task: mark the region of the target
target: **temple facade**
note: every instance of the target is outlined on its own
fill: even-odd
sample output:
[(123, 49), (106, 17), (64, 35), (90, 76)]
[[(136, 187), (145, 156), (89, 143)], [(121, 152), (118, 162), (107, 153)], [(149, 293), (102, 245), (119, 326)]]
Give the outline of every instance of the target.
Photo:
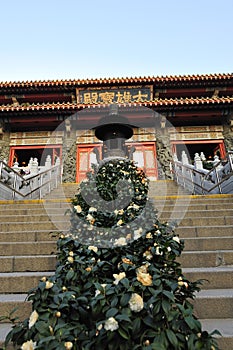
[(92, 165), (101, 160), (106, 150), (104, 143), (95, 137), (95, 130), (100, 119), (107, 114), (111, 105), (117, 104), (120, 113), (125, 116), (133, 127), (133, 136), (126, 140), (127, 150), (126, 154), (137, 162), (138, 166), (144, 169), (148, 177), (154, 180), (171, 177), (170, 165), (175, 154), (180, 159), (182, 151), (186, 152), (191, 163), (196, 153), (204, 155), (207, 163), (212, 161), (215, 155), (224, 160), (228, 151), (233, 149), (233, 74), (209, 74), (202, 75), (120, 78), (99, 79), (4, 82), (0, 83), (0, 160), (6, 160), (11, 167), (16, 162), (22, 167), (27, 165), (32, 157), (38, 159), (39, 164), (44, 165), (47, 156), (50, 155), (53, 163), (59, 158), (63, 168), (63, 182), (80, 182)]

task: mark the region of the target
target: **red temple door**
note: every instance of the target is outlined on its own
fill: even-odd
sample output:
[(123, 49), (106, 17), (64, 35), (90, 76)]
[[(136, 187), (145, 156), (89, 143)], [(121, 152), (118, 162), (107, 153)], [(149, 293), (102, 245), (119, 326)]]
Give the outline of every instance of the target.
[(157, 162), (156, 159), (156, 149), (154, 141), (153, 143), (144, 143), (132, 144), (136, 149), (134, 153), (133, 154), (133, 159), (138, 167), (143, 169), (148, 178), (152, 180), (157, 180), (158, 176)]
[(97, 158), (95, 153), (93, 152), (94, 148), (97, 148), (101, 157), (101, 145), (97, 145), (93, 144), (91, 145), (78, 145), (77, 152), (78, 162), (77, 160), (76, 182), (80, 182), (84, 179), (86, 178), (86, 173), (91, 170), (91, 168), (92, 164), (96, 164), (97, 162)]
[[(152, 180), (157, 180), (158, 176), (157, 164), (156, 157), (156, 147), (154, 142), (146, 142), (144, 143), (133, 143), (127, 144), (131, 147), (135, 147), (135, 151), (133, 154), (133, 159), (136, 163), (136, 165), (144, 171), (148, 178)], [(101, 159), (101, 153), (102, 145), (98, 144), (92, 144), (90, 145), (78, 145), (77, 150), (77, 171), (76, 182), (80, 182), (86, 178), (86, 173), (91, 170), (91, 165), (97, 163), (96, 154), (93, 152), (94, 148), (98, 148), (100, 155)]]

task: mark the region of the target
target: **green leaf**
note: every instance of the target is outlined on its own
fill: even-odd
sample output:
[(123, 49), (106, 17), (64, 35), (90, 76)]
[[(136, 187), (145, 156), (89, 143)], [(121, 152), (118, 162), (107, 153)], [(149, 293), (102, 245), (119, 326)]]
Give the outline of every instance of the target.
[(152, 350), (169, 350), (162, 345), (163, 344), (158, 343), (154, 344), (156, 343), (152, 343), (151, 346)]
[(120, 314), (116, 316), (116, 318), (119, 322), (120, 321), (132, 322), (128, 315), (124, 314)]
[(171, 304), (168, 302), (170, 301), (164, 300), (162, 302), (162, 308), (165, 313), (168, 314), (171, 307)]
[(124, 293), (120, 299), (120, 305), (123, 307), (127, 305), (130, 299), (130, 294), (126, 294), (128, 293), (125, 294)]
[(112, 308), (108, 310), (106, 314), (106, 318), (114, 317), (118, 312), (118, 309), (116, 308)]
[(166, 297), (174, 302), (174, 294), (171, 292), (164, 290), (163, 293), (163, 295), (167, 296)]
[(122, 337), (127, 340), (129, 339), (129, 335), (125, 330), (120, 327), (119, 326), (118, 332), (121, 336)]
[(135, 318), (137, 319), (134, 319), (132, 328), (133, 332), (133, 333), (137, 334), (140, 329), (141, 325), (141, 319), (139, 318)]
[(35, 323), (35, 327), (38, 332), (42, 335), (46, 335), (46, 334), (50, 333), (48, 328), (48, 324), (43, 321), (38, 321)]
[(71, 269), (67, 272), (66, 276), (66, 280), (68, 281), (72, 279), (73, 279), (73, 278), (75, 275), (75, 271)]
[(184, 319), (186, 323), (189, 327), (189, 328), (193, 330), (194, 328), (195, 330), (196, 324), (195, 320), (192, 316), (188, 316), (184, 318)]
[(178, 340), (175, 334), (172, 330), (168, 329), (166, 329), (166, 334), (169, 341), (173, 346), (177, 347), (178, 345)]
[(153, 318), (149, 316), (145, 316), (147, 317), (143, 318), (143, 322), (148, 326), (154, 329), (156, 328), (155, 323)]

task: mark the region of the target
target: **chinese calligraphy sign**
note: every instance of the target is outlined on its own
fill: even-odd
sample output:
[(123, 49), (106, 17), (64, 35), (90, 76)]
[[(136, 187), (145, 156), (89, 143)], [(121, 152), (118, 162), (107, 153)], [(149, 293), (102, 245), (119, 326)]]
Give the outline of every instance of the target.
[(138, 88), (126, 88), (102, 89), (82, 90), (77, 89), (77, 102), (85, 104), (107, 104), (118, 103), (120, 104), (138, 102), (142, 102), (151, 100), (152, 91), (151, 87), (140, 87)]

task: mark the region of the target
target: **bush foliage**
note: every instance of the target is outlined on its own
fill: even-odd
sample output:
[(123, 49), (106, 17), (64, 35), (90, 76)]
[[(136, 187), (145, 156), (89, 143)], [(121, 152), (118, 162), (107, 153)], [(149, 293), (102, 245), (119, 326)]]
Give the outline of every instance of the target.
[(80, 184), (78, 192), (73, 200), (73, 209), (71, 215), (71, 229), (69, 234), (61, 234), (57, 241), (57, 266), (53, 276), (42, 278), (37, 287), (29, 293), (28, 299), (32, 301), (32, 313), (29, 319), (15, 324), (6, 339), (6, 345), (12, 340), (18, 349), (62, 350), (66, 349), (85, 350), (169, 350), (191, 350), (204, 349), (209, 350), (218, 349), (214, 336), (202, 330), (201, 324), (194, 314), (192, 303), (196, 293), (200, 288), (200, 281), (192, 282), (186, 279), (177, 260), (184, 247), (184, 243), (169, 225), (159, 221), (152, 204), (148, 199), (148, 181), (143, 172), (135, 167), (132, 161), (112, 160), (93, 170), (85, 181)]

